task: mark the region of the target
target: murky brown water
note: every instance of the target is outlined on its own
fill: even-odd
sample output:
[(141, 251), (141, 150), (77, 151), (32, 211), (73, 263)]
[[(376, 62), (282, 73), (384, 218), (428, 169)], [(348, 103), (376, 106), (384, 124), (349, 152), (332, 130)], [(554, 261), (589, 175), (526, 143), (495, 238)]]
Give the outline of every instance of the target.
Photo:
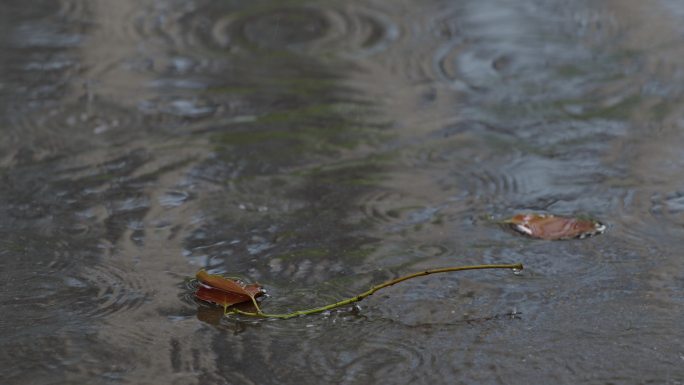
[[(556, 0), (372, 1), (3, 0), (0, 5), (0, 374), (3, 384), (529, 384), (684, 383), (684, 6), (678, 0), (562, 1)], [(420, 269), (466, 264), (523, 262), (527, 268), (520, 276), (504, 271), (468, 272), (409, 281), (362, 302), (359, 313), (346, 309), (326, 315), (275, 322), (221, 318), (221, 311), (195, 303), (185, 280), (201, 267), (262, 282), (270, 291), (263, 308), (280, 312), (325, 303), (361, 292), (373, 283)], [(609, 224), (606, 235), (580, 241), (550, 242), (530, 240), (504, 231), (489, 220), (529, 210), (569, 215), (588, 214)]]

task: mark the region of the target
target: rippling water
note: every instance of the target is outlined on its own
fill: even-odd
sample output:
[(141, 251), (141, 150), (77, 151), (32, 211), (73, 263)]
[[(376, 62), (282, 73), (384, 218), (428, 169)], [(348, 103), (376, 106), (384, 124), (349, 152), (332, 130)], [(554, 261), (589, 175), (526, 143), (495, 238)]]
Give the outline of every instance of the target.
[[(0, 2), (0, 310), (0, 376), (6, 384), (166, 384), (665, 383), (684, 383), (684, 259), (680, 250), (684, 236), (684, 7), (677, 1), (610, 0), (566, 2), (554, 0), (373, 1), (46, 0)], [(285, 311), (334, 301), (364, 291), (369, 285), (420, 269), (466, 264), (524, 262), (523, 274), (500, 271), (470, 272), (412, 280), (363, 301), (360, 308), (280, 322), (234, 319), (193, 300), (188, 280), (200, 267), (262, 283), (269, 289), (264, 308)], [(549, 242), (527, 239), (502, 230), (494, 221), (525, 211), (594, 216), (609, 225), (605, 235), (580, 241)]]

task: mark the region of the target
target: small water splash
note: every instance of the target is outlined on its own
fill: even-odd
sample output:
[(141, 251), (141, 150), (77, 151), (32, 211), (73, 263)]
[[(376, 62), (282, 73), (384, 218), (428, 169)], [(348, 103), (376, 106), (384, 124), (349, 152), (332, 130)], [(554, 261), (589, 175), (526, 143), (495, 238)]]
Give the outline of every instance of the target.
[(128, 142), (140, 135), (129, 128), (142, 124), (141, 117), (111, 103), (98, 101), (86, 104), (80, 102), (70, 103), (65, 103), (56, 108), (38, 108), (25, 111), (26, 106), (22, 107), (23, 113), (10, 115), (10, 120), (12, 129), (7, 133), (19, 142), (30, 143), (36, 159), (47, 158), (62, 154), (66, 151), (78, 151), (91, 150), (106, 146), (117, 146)]
[(331, 54), (355, 57), (371, 55), (382, 50), (393, 40), (397, 38), (399, 32), (394, 24), (380, 13), (353, 6), (319, 8), (312, 4), (307, 6), (275, 8), (253, 13), (230, 15), (216, 21), (212, 30), (213, 40), (224, 48), (255, 50), (289, 50), (295, 52), (317, 55)]
[(134, 273), (133, 269), (122, 268), (115, 265), (100, 264), (91, 268), (85, 269), (82, 274), (82, 279), (86, 282), (92, 297), (88, 301), (88, 309), (84, 309), (86, 316), (94, 318), (106, 318), (117, 312), (126, 312), (131, 311), (143, 305), (153, 295), (153, 289), (149, 287), (149, 283), (141, 276)]

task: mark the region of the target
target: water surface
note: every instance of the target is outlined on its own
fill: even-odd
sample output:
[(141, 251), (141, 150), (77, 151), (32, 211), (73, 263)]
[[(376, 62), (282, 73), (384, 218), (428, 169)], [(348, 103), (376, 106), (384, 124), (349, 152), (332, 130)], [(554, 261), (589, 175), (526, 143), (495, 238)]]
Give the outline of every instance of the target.
[[(680, 251), (684, 234), (684, 22), (684, 8), (676, 1), (439, 1), (328, 1), (34, 0), (0, 3), (0, 301), (0, 378), (7, 384), (173, 384), (658, 383), (684, 383), (684, 260)], [(288, 311), (338, 300), (366, 290), (370, 285), (417, 270), (455, 265), (514, 262), (526, 265), (521, 275), (506, 271), (463, 272), (408, 281), (361, 302), (360, 308), (286, 321), (260, 321), (222, 317), (221, 311), (193, 300), (188, 279), (200, 268), (263, 283), (270, 293), (263, 306), (270, 311)], [(491, 221), (527, 211), (593, 216), (609, 225), (605, 235), (580, 241), (549, 242), (527, 239), (503, 230)]]

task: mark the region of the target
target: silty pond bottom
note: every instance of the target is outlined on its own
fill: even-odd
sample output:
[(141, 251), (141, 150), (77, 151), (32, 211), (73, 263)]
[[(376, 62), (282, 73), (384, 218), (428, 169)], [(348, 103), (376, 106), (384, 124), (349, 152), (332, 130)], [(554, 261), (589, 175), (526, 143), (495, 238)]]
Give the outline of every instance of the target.
[[(684, 103), (684, 5), (674, 0), (387, 1), (5, 0), (0, 3), (0, 373), (3, 384), (525, 384), (684, 383)], [(222, 310), (197, 303), (186, 280), (201, 268), (259, 282), (268, 288), (265, 310), (283, 312), (334, 302), (366, 290), (371, 285), (416, 271), (447, 266), (519, 262), (526, 266), (518, 275), (508, 271), (464, 272), (409, 280), (362, 301), (360, 307), (283, 321), (259, 321), (222, 317)], [(504, 231), (494, 222), (521, 212), (587, 215), (607, 224), (605, 234), (581, 240), (542, 241)]]

